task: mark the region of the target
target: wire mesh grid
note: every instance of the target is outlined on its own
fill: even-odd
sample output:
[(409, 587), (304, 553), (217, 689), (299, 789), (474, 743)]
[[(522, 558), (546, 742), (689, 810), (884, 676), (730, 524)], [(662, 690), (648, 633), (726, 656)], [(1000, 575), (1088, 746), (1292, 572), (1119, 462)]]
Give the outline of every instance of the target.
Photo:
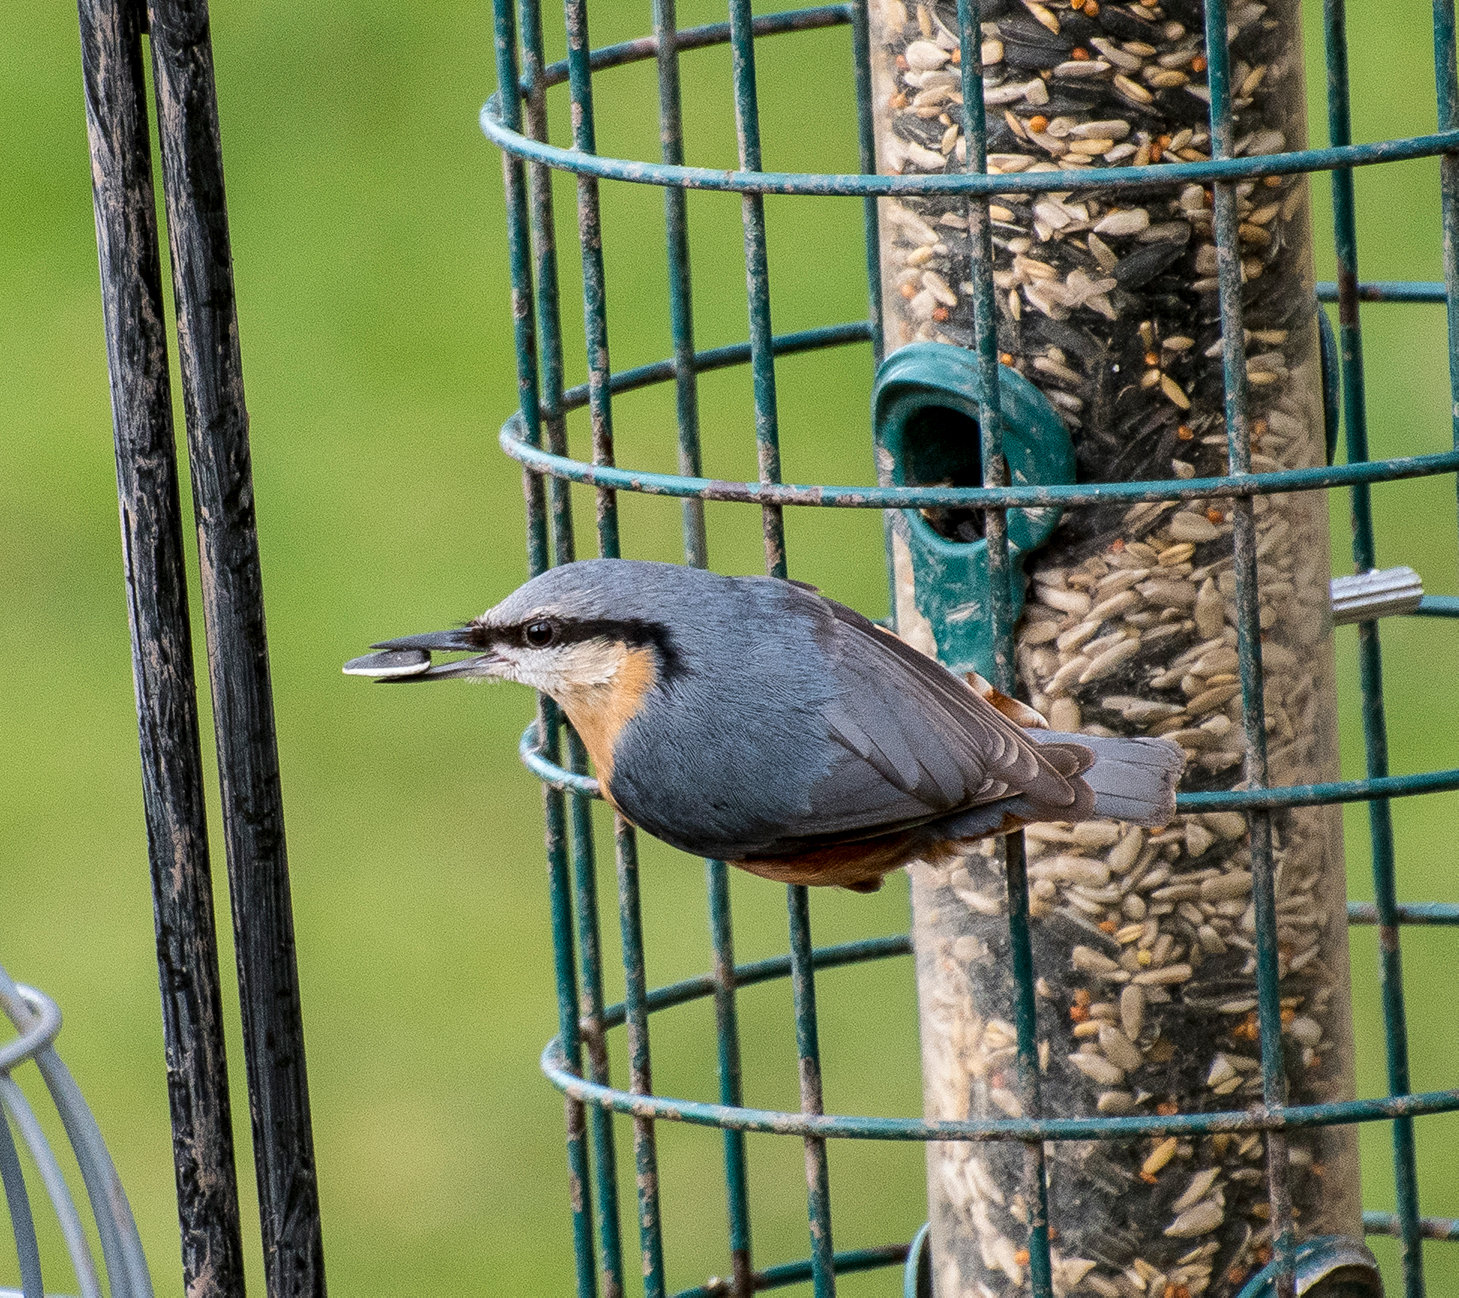
[[(495, 0), (498, 92), (482, 111), (483, 132), (504, 150), (520, 408), (502, 428), (501, 446), (524, 465), (531, 572), (575, 558), (570, 484), (595, 488), (598, 553), (619, 554), (618, 491), (682, 498), (686, 562), (707, 566), (703, 502), (732, 501), (761, 508), (766, 572), (785, 577), (784, 507), (985, 508), (997, 653), (995, 686), (1014, 687), (1005, 519), (1007, 509), (1227, 498), (1232, 511), (1246, 781), (1240, 791), (1181, 794), (1181, 811), (1238, 810), (1250, 819), (1254, 881), (1262, 1100), (1247, 1110), (1165, 1116), (1057, 1117), (1041, 1112), (1026, 877), (1020, 838), (1008, 838), (1005, 857), (1017, 992), (1018, 1075), (1025, 1118), (952, 1122), (831, 1115), (822, 1112), (815, 970), (908, 952), (904, 935), (815, 949), (804, 888), (788, 888), (789, 954), (736, 967), (725, 864), (707, 863), (714, 969), (705, 976), (650, 991), (645, 975), (635, 831), (618, 819), (615, 847), (626, 998), (607, 1007), (588, 802), (597, 793), (580, 744), (546, 700), (522, 741), (522, 757), (543, 781), (560, 1034), (543, 1051), (543, 1070), (568, 1098), (568, 1153), (578, 1294), (622, 1293), (625, 1275), (610, 1124), (614, 1112), (632, 1119), (644, 1291), (666, 1293), (653, 1123), (664, 1118), (722, 1128), (732, 1274), (686, 1294), (737, 1294), (810, 1280), (817, 1296), (834, 1293), (836, 1274), (898, 1263), (906, 1248), (833, 1251), (825, 1144), (827, 1138), (1023, 1141), (1029, 1218), (1030, 1287), (1036, 1298), (1052, 1294), (1043, 1141), (1220, 1132), (1266, 1132), (1277, 1289), (1290, 1293), (1295, 1232), (1285, 1181), (1285, 1133), (1307, 1125), (1391, 1121), (1397, 1211), (1364, 1214), (1366, 1231), (1399, 1237), (1406, 1294), (1424, 1292), (1420, 1239), (1459, 1238), (1459, 1222), (1419, 1215), (1412, 1119), (1459, 1108), (1459, 1090), (1411, 1094), (1398, 929), (1405, 924), (1459, 924), (1459, 905), (1397, 903), (1390, 798), (1459, 788), (1459, 769), (1395, 777), (1389, 771), (1378, 624), (1358, 627), (1366, 774), (1361, 780), (1268, 787), (1253, 503), (1258, 494), (1346, 488), (1352, 500), (1354, 564), (1359, 572), (1376, 566), (1371, 485), (1459, 471), (1459, 154), (1459, 111), (1453, 8), (1437, 0), (1433, 9), (1438, 132), (1379, 143), (1352, 143), (1345, 0), (1323, 0), (1330, 147), (1251, 157), (1235, 156), (1226, 0), (1205, 0), (1211, 160), (1020, 175), (1018, 188), (1036, 193), (1199, 183), (1213, 192), (1224, 366), (1227, 472), (1222, 477), (1067, 486), (1011, 486), (997, 475), (1002, 460), (989, 201), (1008, 182), (988, 173), (976, 0), (958, 0), (966, 169), (943, 175), (875, 175), (867, 12), (860, 0), (752, 18), (748, 0), (731, 0), (729, 22), (679, 31), (672, 0), (655, 0), (652, 36), (592, 50), (586, 0), (566, 0), (567, 59), (546, 63), (540, 0)], [(876, 197), (917, 194), (967, 197), (981, 403), (982, 487), (877, 487), (786, 484), (781, 481), (775, 359), (865, 339), (882, 359)], [(1375, 902), (1349, 904), (1349, 922), (1378, 926), (1389, 1095), (1305, 1106), (1288, 1104), (1282, 1055), (1271, 814), (1281, 808), (1347, 802), (1367, 803)], [(1320, 300), (1337, 303), (1344, 465), (1253, 473), (1235, 188), (1242, 180), (1320, 170), (1332, 173), (1338, 283), (1319, 286)], [(839, 24), (851, 27), (861, 174), (778, 173), (762, 171), (755, 61), (757, 39)], [(1359, 301), (1447, 304), (1456, 449), (1411, 458), (1369, 459)], [(764, 202), (766, 194), (863, 196), (870, 305), (867, 321), (773, 335)], [(652, 184), (663, 188), (673, 356), (654, 365), (611, 371), (598, 181)], [(1445, 283), (1360, 282), (1358, 277), (1353, 167), (1437, 155), (1441, 158)], [(686, 190), (724, 190), (741, 194), (750, 338), (741, 345), (698, 351), (691, 318)], [(805, 1141), (810, 1259), (753, 1271), (744, 1133), (768, 1132)], [(801, 1111), (769, 1112), (742, 1105), (736, 989), (788, 975), (794, 992)], [(684, 165), (679, 53), (727, 42), (731, 46), (739, 168), (722, 170)], [(713, 999), (720, 1075), (717, 1103), (653, 1094), (648, 1014), (705, 996)], [(752, 368), (758, 481), (733, 483), (702, 477), (696, 376), (746, 363)], [(598, 155), (595, 137), (593, 74), (646, 58), (657, 61), (661, 161), (654, 163)], [(675, 385), (680, 473), (664, 475), (614, 464), (614, 396), (666, 381)], [(550, 179), (553, 169), (576, 175), (589, 381), (568, 390)], [(572, 106), (572, 146), (547, 141), (546, 92), (566, 82)], [(631, 1072), (626, 1090), (610, 1083), (603, 1032), (626, 1026)], [(591, 429), (591, 460), (568, 455), (566, 416), (586, 407)], [(1459, 600), (1427, 596), (1419, 615), (1459, 617)]]

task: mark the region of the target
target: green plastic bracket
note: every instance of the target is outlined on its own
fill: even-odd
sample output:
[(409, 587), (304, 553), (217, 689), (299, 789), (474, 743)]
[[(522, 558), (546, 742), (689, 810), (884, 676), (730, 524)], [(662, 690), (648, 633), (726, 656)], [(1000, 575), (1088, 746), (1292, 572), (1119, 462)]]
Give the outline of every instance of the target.
[[(981, 486), (979, 411), (981, 387), (976, 356), (960, 348), (940, 343), (915, 343), (897, 351), (882, 363), (873, 389), (873, 420), (879, 477), (884, 485)], [(993, 649), (989, 599), (988, 546), (982, 535), (982, 512), (901, 510), (890, 514), (893, 545), (904, 544), (910, 554), (916, 611), (929, 625), (939, 659), (955, 672), (993, 676)], [(999, 366), (999, 408), (1003, 419), (1004, 447), (1012, 484), (1067, 485), (1075, 480), (1075, 458), (1069, 433), (1046, 398), (1016, 371)], [(1062, 511), (1054, 506), (1008, 510), (1011, 609), (1015, 617), (1021, 612), (1026, 581), (1024, 562), (1054, 531)]]

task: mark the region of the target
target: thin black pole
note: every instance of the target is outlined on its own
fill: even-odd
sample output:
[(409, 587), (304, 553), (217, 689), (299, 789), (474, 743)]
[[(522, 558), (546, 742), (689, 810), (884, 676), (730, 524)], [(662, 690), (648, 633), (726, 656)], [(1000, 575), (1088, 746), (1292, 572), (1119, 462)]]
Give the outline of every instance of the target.
[(261, 578), (208, 13), (207, 0), (148, 0), (150, 39), (195, 511), (238, 973), (267, 1289), (270, 1298), (323, 1298), (325, 1278)]
[(185, 1292), (192, 1298), (243, 1298), (244, 1274), (185, 571), (142, 58), (140, 7), (123, 0), (79, 0), (80, 34), (115, 440), (118, 488), (161, 994)]

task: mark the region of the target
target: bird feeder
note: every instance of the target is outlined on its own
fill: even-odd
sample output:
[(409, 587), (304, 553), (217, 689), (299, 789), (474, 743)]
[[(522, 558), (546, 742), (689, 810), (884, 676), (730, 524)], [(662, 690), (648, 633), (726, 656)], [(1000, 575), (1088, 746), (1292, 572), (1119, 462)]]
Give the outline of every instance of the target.
[[(1320, 784), (1338, 775), (1326, 504), (1320, 495), (1202, 495), (1068, 508), (1034, 552), (1017, 542), (1030, 510), (1006, 514), (1012, 663), (960, 655), (952, 634), (970, 603), (981, 627), (992, 609), (985, 585), (958, 586), (924, 558), (927, 548), (987, 550), (976, 519), (930, 510), (892, 527), (898, 629), (929, 653), (1015, 689), (1058, 730), (1170, 737), (1187, 751), (1186, 789), (1208, 799), (1156, 832), (1112, 822), (1028, 827), (1025, 845), (989, 846), (946, 868), (912, 867), (927, 1115), (945, 1120), (1095, 1112), (1115, 1117), (1204, 1113), (1248, 1104), (1341, 1102), (1354, 1094), (1343, 857), (1337, 807), (1297, 807), (1248, 815), (1209, 803), (1237, 785)], [(1265, 156), (1306, 147), (1298, 5), (984, 3), (976, 31), (961, 27), (955, 5), (874, 0), (872, 58), (880, 168), (906, 175), (969, 170), (1000, 178), (992, 195), (886, 198), (880, 227), (888, 367), (927, 366), (934, 348), (998, 349), (993, 393), (927, 376), (919, 418), (926, 439), (950, 404), (993, 409), (1004, 388), (1035, 387), (1073, 439), (1078, 482), (1189, 481), (1323, 466), (1327, 441), (1306, 175), (1269, 175), (1212, 187), (1192, 179), (1150, 184), (1160, 165)], [(1051, 1231), (1050, 1284), (1123, 1298), (1134, 1277), (1174, 1293), (1233, 1295), (1270, 1260), (1277, 1235), (1360, 1236), (1354, 1129), (1319, 1128), (1291, 1135), (1198, 1131), (1049, 1146), (1046, 1154), (1002, 1146), (947, 1143), (929, 1147), (932, 1271), (940, 1298), (1019, 1290), (1032, 1263), (1031, 1232)], [(999, 409), (1006, 482), (1039, 481), (1018, 459), (1020, 415)], [(891, 471), (930, 485), (938, 481), (906, 450)], [(1035, 973), (1034, 996), (1020, 995), (1018, 969)], [(977, 469), (978, 429), (963, 422)]]

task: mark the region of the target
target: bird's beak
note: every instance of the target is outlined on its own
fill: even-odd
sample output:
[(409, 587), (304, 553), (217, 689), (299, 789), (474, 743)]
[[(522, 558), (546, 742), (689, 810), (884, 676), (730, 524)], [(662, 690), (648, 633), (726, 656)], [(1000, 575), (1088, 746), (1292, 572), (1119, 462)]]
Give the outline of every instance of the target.
[[(446, 679), (475, 676), (493, 676), (504, 659), (490, 650), (483, 652), (484, 638), (480, 629), (474, 625), (450, 630), (403, 637), (373, 645), (375, 652), (347, 662), (342, 670), (347, 674), (400, 682)], [(431, 653), (451, 653), (468, 652), (472, 657), (432, 664)]]

